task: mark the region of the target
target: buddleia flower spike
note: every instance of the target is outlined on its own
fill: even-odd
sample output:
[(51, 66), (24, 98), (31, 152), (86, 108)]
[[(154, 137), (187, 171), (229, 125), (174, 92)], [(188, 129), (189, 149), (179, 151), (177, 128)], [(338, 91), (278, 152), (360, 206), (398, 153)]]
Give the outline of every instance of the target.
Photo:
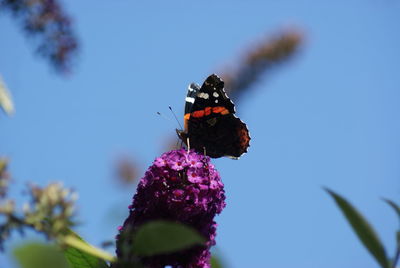
[(219, 174), (211, 163), (209, 157), (191, 150), (180, 149), (165, 153), (156, 159), (146, 172), (139, 184), (131, 206), (129, 206), (129, 215), (120, 230), (117, 240), (117, 256), (126, 263), (132, 258), (136, 258), (123, 250), (126, 245), (132, 244), (133, 234), (141, 224), (154, 220), (167, 220), (182, 223), (195, 229), (207, 239), (205, 245), (192, 247), (176, 253), (140, 258), (140, 262), (146, 267), (155, 268), (169, 266), (175, 268), (205, 268), (210, 267), (210, 247), (215, 244), (216, 229), (217, 225), (213, 218), (222, 211), (225, 206), (225, 196), (224, 187)]

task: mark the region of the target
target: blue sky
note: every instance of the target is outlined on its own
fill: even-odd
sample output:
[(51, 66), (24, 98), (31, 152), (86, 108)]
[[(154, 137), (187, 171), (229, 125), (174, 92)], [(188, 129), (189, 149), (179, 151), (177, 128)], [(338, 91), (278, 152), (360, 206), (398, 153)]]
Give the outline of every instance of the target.
[[(0, 72), (13, 95), (17, 113), (11, 119), (0, 113), (0, 154), (11, 158), (10, 168), (15, 180), (11, 194), (21, 201), (25, 198), (20, 194), (26, 181), (33, 181), (42, 185), (58, 179), (79, 192), (78, 217), (82, 224), (77, 231), (93, 245), (113, 238), (127, 211), (135, 186), (123, 189), (114, 183), (115, 161), (123, 154), (139, 160), (143, 172), (164, 149), (165, 142), (175, 133), (175, 125), (157, 116), (157, 110), (167, 115), (169, 104), (182, 119), (186, 87), (191, 82), (201, 83), (209, 74), (221, 72), (260, 40), (289, 27), (295, 27), (305, 33), (305, 41), (296, 57), (267, 75), (237, 102), (237, 113), (248, 126), (252, 137), (250, 152), (237, 161), (225, 158), (213, 160), (226, 186), (227, 207), (218, 218), (217, 247), (228, 267), (326, 267), (378, 267), (358, 241), (339, 211), (321, 187), (330, 187), (346, 197), (372, 222), (392, 256), (395, 248), (394, 233), (398, 225), (395, 215), (379, 198), (386, 197), (400, 202), (400, 126), (399, 122), (400, 76), (400, 35), (398, 31), (400, 4), (395, 1), (260, 1), (170, 1), (158, 2), (113, 1), (65, 1), (65, 7), (73, 18), (82, 48), (74, 72), (67, 78), (58, 77), (44, 61), (32, 53), (33, 48), (12, 19), (4, 13), (0, 18), (1, 39)], [(13, 268), (9, 255), (0, 255), (0, 263)], [(16, 235), (9, 248), (20, 241)]]

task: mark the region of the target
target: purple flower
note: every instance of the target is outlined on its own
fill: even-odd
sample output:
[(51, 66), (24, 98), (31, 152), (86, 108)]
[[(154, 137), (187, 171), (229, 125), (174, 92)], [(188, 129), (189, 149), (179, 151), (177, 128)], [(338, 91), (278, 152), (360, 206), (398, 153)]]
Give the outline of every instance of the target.
[(208, 240), (204, 246), (196, 246), (179, 252), (143, 258), (139, 259), (145, 267), (158, 268), (169, 266), (176, 268), (210, 268), (210, 247), (215, 245), (216, 227), (214, 216), (220, 213), (225, 206), (225, 192), (218, 173), (210, 162), (209, 157), (194, 152), (181, 149), (168, 152), (157, 158), (140, 181), (132, 204), (129, 208), (130, 212), (120, 231), (124, 236), (117, 235), (117, 257), (124, 262), (133, 260), (137, 261), (137, 257), (129, 256), (121, 250), (124, 245), (132, 242), (121, 238), (125, 237), (125, 232), (134, 232), (138, 226), (152, 220), (170, 220), (188, 225), (194, 228)]
[(200, 183), (204, 181), (207, 181), (207, 178), (204, 178), (200, 176), (200, 173), (201, 171), (195, 168), (189, 168), (186, 173), (187, 177), (187, 180), (192, 183)]
[(203, 156), (196, 154), (187, 154), (186, 156), (186, 160), (190, 167), (201, 168), (203, 166), (203, 162), (201, 161), (201, 157)]
[(154, 166), (155, 165), (158, 167), (163, 167), (167, 165), (167, 164), (166, 160), (160, 157), (158, 158), (156, 158), (154, 162)]

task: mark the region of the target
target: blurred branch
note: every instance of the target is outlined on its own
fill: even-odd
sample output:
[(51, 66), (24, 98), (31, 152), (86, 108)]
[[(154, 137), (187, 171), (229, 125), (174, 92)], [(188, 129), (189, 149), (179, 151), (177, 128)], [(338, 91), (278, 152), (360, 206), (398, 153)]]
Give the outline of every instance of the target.
[(0, 107), (4, 110), (6, 114), (10, 115), (14, 113), (15, 112), (14, 107), (12, 100), (11, 95), (6, 86), (1, 76), (0, 77)]
[(7, 159), (4, 158), (0, 158), (0, 198), (5, 198), (7, 194), (8, 186), (10, 178), (10, 177), (7, 171), (7, 167), (8, 163)]
[[(31, 229), (45, 235), (47, 239), (52, 240), (62, 247), (69, 262), (73, 264), (71, 267), (92, 267), (105, 268), (109, 266), (102, 260), (112, 261), (116, 260), (112, 255), (87, 243), (70, 229), (75, 223), (73, 219), (75, 215), (75, 202), (77, 198), (77, 194), (70, 189), (66, 188), (60, 183), (52, 183), (45, 187), (39, 187), (35, 185), (29, 185), (29, 189), (28, 193), (31, 199), (29, 203), (24, 204), (22, 211), (18, 211), (15, 205), (15, 201), (11, 199), (6, 199), (8, 187), (7, 159), (0, 159), (0, 250), (4, 250), (4, 243), (10, 236), (13, 231), (18, 231), (23, 235), (26, 229)], [(36, 260), (40, 262), (46, 259), (45, 254)], [(29, 254), (35, 248), (20, 256), (22, 258)], [(36, 267), (45, 267), (43, 266), (33, 266)]]
[[(31, 203), (25, 203), (22, 212), (15, 209), (15, 201), (11, 199), (0, 199), (0, 216), (4, 220), (0, 222), (0, 250), (2, 249), (4, 240), (8, 238), (13, 230), (16, 230), (23, 234), (25, 229), (33, 229), (43, 234), (49, 239), (61, 240), (65, 235), (69, 233), (69, 228), (75, 224), (72, 219), (74, 216), (74, 205), (77, 195), (69, 189), (63, 187), (61, 183), (52, 183), (43, 188), (33, 185), (29, 185), (29, 194), (31, 198)], [(6, 197), (6, 192), (2, 195)]]
[[(225, 89), (230, 98), (236, 101), (240, 95), (247, 91), (266, 73), (270, 72), (273, 68), (286, 62), (297, 53), (304, 39), (303, 35), (300, 31), (292, 30), (287, 30), (266, 39), (253, 48), (240, 60), (235, 65), (226, 67), (224, 73), (220, 74), (225, 83)], [(168, 150), (180, 148), (177, 137), (172, 137), (165, 141), (165, 148)]]
[(276, 35), (263, 41), (257, 46), (250, 50), (247, 54), (232, 71), (221, 75), (222, 78), (225, 82), (225, 87), (230, 97), (234, 99), (238, 98), (243, 93), (256, 83), (262, 75), (266, 73), (276, 66), (285, 62), (298, 52), (299, 47), (303, 41), (303, 35), (298, 31), (290, 30)]
[(56, 70), (61, 73), (69, 72), (71, 66), (72, 60), (75, 56), (78, 48), (77, 40), (71, 26), (71, 20), (66, 14), (57, 0), (0, 0), (0, 11), (5, 10), (9, 10), (22, 25), (24, 30), (28, 35), (38, 37), (40, 40), (36, 49), (39, 54), (45, 58), (47, 58)]
[(139, 165), (135, 159), (127, 157), (128, 156), (124, 156), (117, 160), (116, 167), (116, 173), (118, 181), (125, 187), (127, 185), (135, 183), (138, 180), (139, 176)]

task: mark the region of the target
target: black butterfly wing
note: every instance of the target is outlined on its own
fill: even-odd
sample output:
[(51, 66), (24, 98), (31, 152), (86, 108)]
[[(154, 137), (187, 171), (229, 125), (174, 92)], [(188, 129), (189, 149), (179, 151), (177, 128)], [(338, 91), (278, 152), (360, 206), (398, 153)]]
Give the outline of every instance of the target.
[(205, 153), (209, 156), (215, 158), (226, 156), (237, 158), (241, 155), (246, 152), (249, 146), (250, 136), (246, 124), (234, 115), (235, 111), (235, 107), (233, 103), (227, 95), (224, 89), (224, 83), (221, 78), (213, 74), (206, 79), (201, 87), (193, 83), (189, 85), (186, 99), (185, 110), (185, 131), (178, 131), (178, 136), (190, 147), (201, 153)]
[(193, 105), (194, 105), (197, 93), (200, 91), (200, 87), (199, 85), (195, 83), (191, 83), (188, 87), (187, 95), (185, 99), (185, 107), (184, 114), (190, 113), (193, 109)]
[(185, 111), (185, 113), (203, 110), (207, 107), (223, 107), (227, 109), (231, 113), (235, 113), (235, 109), (233, 103), (226, 94), (224, 87), (224, 83), (220, 77), (214, 74), (212, 74), (206, 79), (200, 89), (196, 93), (195, 103), (191, 106), (191, 110)]
[(238, 159), (243, 153), (247, 152), (250, 140), (249, 132), (245, 123), (244, 123), (232, 113), (225, 115), (217, 115), (207, 120), (200, 118), (191, 118), (188, 122), (188, 127), (189, 131), (187, 134), (190, 143), (190, 147), (199, 152), (205, 152), (209, 157), (216, 158), (227, 156)]

